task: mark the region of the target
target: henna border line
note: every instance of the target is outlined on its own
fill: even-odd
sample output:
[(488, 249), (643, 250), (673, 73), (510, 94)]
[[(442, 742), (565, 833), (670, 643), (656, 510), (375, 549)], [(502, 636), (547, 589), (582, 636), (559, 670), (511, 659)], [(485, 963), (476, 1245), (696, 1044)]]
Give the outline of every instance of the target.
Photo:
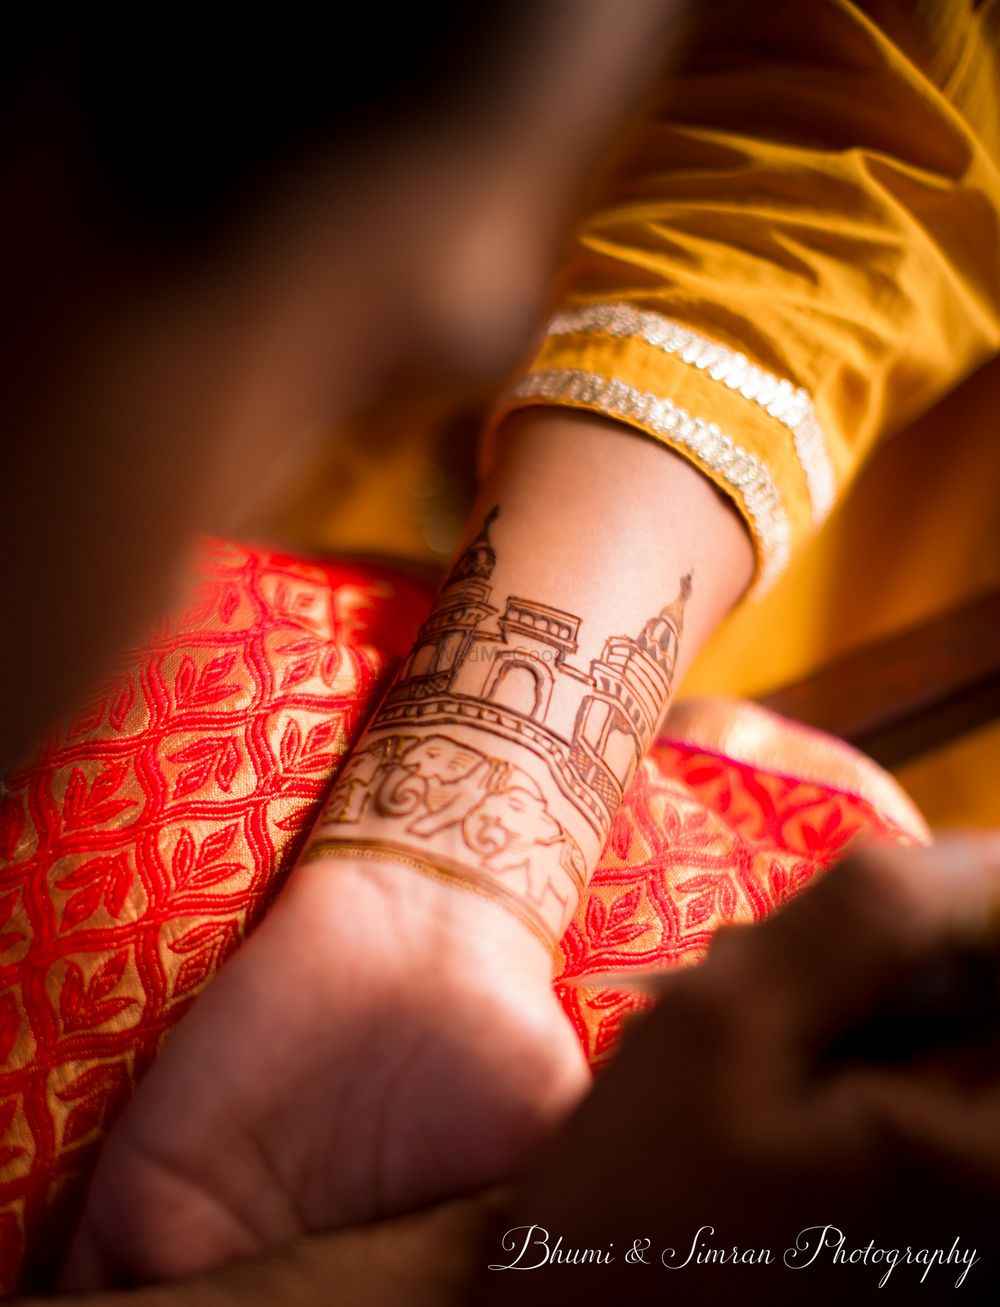
[(359, 859), (365, 861), (392, 861), (445, 883), (452, 884), (500, 904), (517, 917), (535, 936), (550, 955), (554, 955), (560, 939), (549, 927), (540, 914), (523, 902), (519, 897), (489, 876), (440, 857), (430, 857), (391, 842), (360, 840), (348, 841), (324, 838), (310, 844), (300, 859), (303, 863), (323, 860), (330, 857)]

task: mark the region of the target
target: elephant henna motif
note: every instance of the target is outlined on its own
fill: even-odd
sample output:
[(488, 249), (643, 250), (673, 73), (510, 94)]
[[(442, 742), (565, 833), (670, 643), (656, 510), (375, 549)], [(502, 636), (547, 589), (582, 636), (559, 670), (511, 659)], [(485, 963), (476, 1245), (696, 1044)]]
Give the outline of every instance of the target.
[(324, 822), (344, 825), (359, 823), (370, 811), (383, 817), (400, 819), (407, 834), (429, 838), (451, 827), (460, 827), (466, 848), (482, 870), (507, 878), (521, 875), (517, 888), (537, 907), (552, 894), (561, 915), (569, 912), (585, 882), (585, 863), (578, 845), (549, 811), (540, 787), (522, 770), (441, 734), (424, 737), (387, 737), (363, 749), (342, 772), (324, 812)]

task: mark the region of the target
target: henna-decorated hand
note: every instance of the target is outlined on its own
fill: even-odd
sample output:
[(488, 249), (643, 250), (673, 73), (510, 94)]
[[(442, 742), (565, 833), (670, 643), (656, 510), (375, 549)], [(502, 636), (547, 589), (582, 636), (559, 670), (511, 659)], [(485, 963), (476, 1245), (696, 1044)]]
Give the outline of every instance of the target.
[(179, 1025), (106, 1143), (64, 1279), (66, 1289), (86, 1289), (188, 1274), (310, 1231), (401, 1212), (511, 1176), (530, 1147), (574, 1104), (589, 1082), (580, 1047), (550, 987), (550, 960), (535, 936), (502, 907), (400, 867), (340, 860), (300, 866), (266, 919)]
[[(586, 1090), (589, 1079), (579, 1043), (551, 989), (551, 945), (571, 917), (623, 792), (666, 707), (675, 672), (745, 586), (753, 564), (745, 528), (696, 469), (650, 442), (625, 440), (609, 422), (577, 416), (509, 423), (481, 508), (502, 501), (456, 562), (401, 674), (331, 796), (311, 851), (328, 854), (298, 868), (270, 914), (185, 1017), (106, 1144), (66, 1276), (67, 1288), (193, 1272), (308, 1230), (389, 1214), (510, 1177), (533, 1146)], [(435, 864), (431, 877), (406, 867), (414, 858)], [(643, 557), (644, 566), (621, 569), (609, 560)], [(691, 587), (693, 561), (708, 584)]]

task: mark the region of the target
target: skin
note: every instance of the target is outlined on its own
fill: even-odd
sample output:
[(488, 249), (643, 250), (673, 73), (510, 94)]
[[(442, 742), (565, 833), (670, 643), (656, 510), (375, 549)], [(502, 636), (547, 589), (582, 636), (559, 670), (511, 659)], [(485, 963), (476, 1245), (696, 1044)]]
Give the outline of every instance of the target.
[[(782, 1254), (806, 1226), (829, 1222), (846, 1231), (849, 1250), (874, 1240), (877, 1248), (973, 1248), (980, 1256), (960, 1291), (975, 1301), (996, 1301), (995, 1213), (1000, 1184), (1000, 1142), (995, 1021), (960, 1038), (954, 1025), (976, 1000), (976, 990), (952, 992), (937, 1039), (924, 1016), (921, 1037), (905, 1056), (892, 1058), (885, 1034), (864, 1052), (835, 1052), (842, 1040), (875, 1014), (893, 1009), (921, 975), (941, 979), (946, 960), (978, 949), (996, 974), (995, 920), (1000, 900), (1000, 834), (985, 832), (945, 838), (929, 850), (875, 849), (859, 851), (767, 922), (717, 933), (704, 965), (660, 978), (655, 1011), (627, 1029), (616, 1061), (518, 1187), (484, 1244), (478, 1266), (504, 1261), (503, 1233), (536, 1222), (574, 1248), (618, 1246), (618, 1262), (572, 1276), (574, 1303), (651, 1303), (677, 1292), (685, 1303), (715, 1303), (722, 1285), (753, 1303), (843, 1302), (845, 1291), (882, 1297), (875, 1284), (885, 1268), (838, 1267), (828, 1254), (800, 1274), (782, 1266)], [(551, 1304), (567, 1287), (567, 1268), (550, 1265), (525, 1274), (480, 1274), (471, 1302)], [(712, 1225), (711, 1247), (776, 1250), (777, 1265), (663, 1268), (659, 1250), (675, 1246), (683, 1261), (701, 1224)], [(893, 1273), (897, 1293), (950, 1295), (959, 1269), (933, 1267), (922, 1287), (919, 1268), (899, 1266)], [(644, 1235), (653, 1241), (648, 1266), (625, 1265), (622, 1254)]]
[[(579, 1044), (551, 988), (551, 959), (535, 935), (504, 907), (393, 864), (339, 860), (302, 863), (272, 911), (182, 1022), (106, 1143), (65, 1280), (70, 1288), (193, 1273), (310, 1231), (381, 1218), (508, 1178), (590, 1084)], [(677, 576), (696, 564), (706, 583), (688, 605), (683, 656), (686, 660), (750, 578), (753, 559), (743, 526), (702, 476), (668, 451), (597, 419), (536, 415), (512, 423), (483, 501), (499, 496), (508, 511), (506, 589), (517, 594), (557, 593), (605, 628), (630, 630), (675, 591)], [(646, 568), (623, 572), (600, 565), (609, 557), (637, 556), (666, 520), (672, 527)], [(594, 524), (590, 551), (580, 551), (575, 528), (581, 518)], [(455, 827), (432, 838), (461, 860)], [(504, 756), (521, 765), (526, 751), (511, 743)]]
[[(880, 1247), (940, 1246), (943, 1231), (980, 1255), (962, 1286), (963, 1299), (994, 1301), (997, 1275), (990, 1255), (1000, 1170), (995, 1040), (990, 1034), (913, 1049), (909, 1059), (889, 1061), (877, 1050), (860, 1059), (817, 1056), (874, 1015), (889, 1009), (916, 977), (987, 941), (1000, 899), (1000, 835), (951, 835), (929, 850), (862, 849), (764, 924), (720, 932), (704, 965), (650, 980), (654, 1011), (632, 1021), (618, 1055), (590, 1096), (556, 1133), (513, 1190), (496, 1190), (415, 1216), (311, 1238), (206, 1275), (131, 1293), (137, 1307), (213, 1307), (281, 1301), (288, 1307), (343, 1300), (356, 1304), (551, 1304), (572, 1285), (573, 1301), (586, 1304), (662, 1302), (667, 1283), (691, 1303), (718, 1301), (719, 1276), (748, 1303), (801, 1303), (804, 1282), (811, 1302), (842, 1304), (846, 1274), (854, 1291), (876, 1292), (869, 1268), (853, 1273), (824, 1261), (810, 1268), (805, 1281), (778, 1265), (662, 1270), (653, 1254), (647, 1266), (616, 1267), (535, 1269), (528, 1275), (486, 1272), (524, 1241), (506, 1233), (536, 1222), (570, 1247), (628, 1248), (637, 1236), (686, 1251), (701, 1220), (714, 1226), (713, 1245), (784, 1249), (815, 1215), (849, 1230), (853, 1247), (873, 1236)], [(122, 1296), (99, 1293), (78, 1301), (113, 1307)], [(903, 1266), (893, 1273), (908, 1291), (917, 1272)], [(947, 1283), (939, 1266), (931, 1287)]]
[[(512, 98), (503, 120), (421, 143), (348, 179), (335, 167), (312, 169), (245, 225), (223, 258), (177, 270), (90, 240), (101, 217), (55, 123), (44, 142), (56, 166), (16, 193), (22, 280), (43, 306), (4, 382), (14, 434), (16, 496), (1, 539), (9, 558), (41, 511), (51, 527), (24, 569), (2, 569), (4, 608), (47, 639), (8, 643), (0, 682), (7, 757), (17, 756), (172, 589), (178, 561), (197, 526), (231, 527), (247, 519), (264, 482), (273, 490), (318, 421), (345, 415), (409, 368), (426, 374), (448, 358), (459, 383), (499, 373), (524, 341), (577, 185), (646, 66), (658, 7), (636, 3), (631, 24), (604, 25), (598, 5), (580, 6), (574, 24), (552, 35), (548, 64)], [(301, 865), (269, 917), (186, 1018), (108, 1141), (62, 1285), (76, 1291), (199, 1273), (317, 1230), (387, 1218), (512, 1175), (589, 1088), (578, 1045), (551, 993), (548, 956), (536, 937), (503, 907), (385, 863)], [(636, 631), (695, 573), (675, 675), (746, 588), (752, 567), (751, 543), (731, 508), (686, 462), (608, 422), (574, 415), (531, 413), (510, 422), (468, 532), (470, 539), (492, 504), (503, 502), (504, 546), (497, 594), (536, 596), (576, 614), (598, 638)], [(631, 1056), (617, 1106), (663, 1085)], [(434, 851), (462, 863), (466, 852), (444, 831)], [(829, 1123), (821, 1114), (803, 1127), (817, 1141)], [(737, 968), (722, 990), (757, 978)], [(38, 360), (62, 384), (42, 386)], [(676, 1089), (699, 1101), (696, 1077)], [(730, 1048), (723, 1022), (717, 1056)], [(658, 1053), (678, 1046), (668, 1030)]]

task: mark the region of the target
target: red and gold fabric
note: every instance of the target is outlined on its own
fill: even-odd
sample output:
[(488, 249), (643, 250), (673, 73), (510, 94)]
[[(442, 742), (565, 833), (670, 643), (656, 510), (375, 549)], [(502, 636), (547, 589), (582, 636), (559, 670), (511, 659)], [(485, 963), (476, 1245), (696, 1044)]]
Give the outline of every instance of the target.
[[(190, 603), (175, 619), (157, 626), (72, 722), (8, 779), (0, 813), (0, 1271), (5, 1289), (31, 1282), (65, 1247), (98, 1146), (173, 1025), (269, 906), (317, 814), (322, 795), (429, 605), (430, 592), (380, 568), (318, 563), (220, 541), (206, 541), (197, 560)], [(841, 744), (793, 726), (749, 705), (715, 702), (682, 708), (644, 763), (614, 824), (602, 862), (554, 961), (554, 983), (593, 1065), (612, 1050), (624, 1015), (641, 1002), (621, 974), (696, 961), (720, 923), (759, 919), (792, 895), (854, 839), (921, 840), (927, 836), (921, 819), (890, 778)]]

